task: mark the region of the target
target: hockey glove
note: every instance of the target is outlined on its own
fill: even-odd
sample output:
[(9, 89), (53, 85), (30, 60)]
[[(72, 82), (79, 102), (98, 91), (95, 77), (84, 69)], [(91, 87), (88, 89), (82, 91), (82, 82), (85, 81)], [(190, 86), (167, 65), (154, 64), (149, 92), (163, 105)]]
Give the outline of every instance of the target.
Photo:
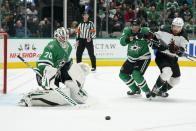
[(183, 47), (179, 47), (179, 51), (177, 53), (178, 56), (181, 57), (184, 55), (185, 49)]
[(135, 36), (139, 39), (141, 39), (145, 36), (141, 33), (139, 33)]
[(65, 62), (66, 61), (62, 61), (59, 66), (61, 72), (64, 71), (68, 71), (73, 63), (73, 59), (71, 57), (71, 59)]
[(64, 75), (66, 71), (67, 72), (69, 70), (73, 62), (73, 59), (71, 59), (67, 61), (61, 61), (59, 64), (59, 69), (58, 69), (56, 74), (55, 77), (55, 85), (59, 86), (59, 82), (63, 81), (62, 80), (61, 77), (62, 79), (62, 75)]
[(163, 51), (168, 49), (168, 46), (167, 45), (163, 43), (158, 40), (151, 40), (152, 44), (152, 48), (155, 49), (160, 50), (158, 51)]
[(179, 52), (179, 48), (175, 43), (173, 39), (169, 45), (169, 50), (171, 53), (178, 54)]

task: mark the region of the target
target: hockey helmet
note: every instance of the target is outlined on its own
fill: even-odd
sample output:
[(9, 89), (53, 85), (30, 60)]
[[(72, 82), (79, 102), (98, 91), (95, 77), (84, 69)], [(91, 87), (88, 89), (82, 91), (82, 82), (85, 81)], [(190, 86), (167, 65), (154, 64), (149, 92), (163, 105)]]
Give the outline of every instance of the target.
[(135, 26), (140, 26), (141, 24), (140, 20), (139, 19), (136, 19), (132, 20), (132, 25)]
[(58, 28), (58, 29), (54, 31), (54, 38), (60, 43), (61, 47), (65, 48), (66, 46), (67, 41), (69, 37), (69, 34), (67, 29), (63, 27), (62, 27)]
[(174, 18), (173, 22), (172, 20), (172, 25), (179, 26), (179, 27), (183, 27), (184, 26), (184, 22), (182, 18), (178, 17), (179, 18)]

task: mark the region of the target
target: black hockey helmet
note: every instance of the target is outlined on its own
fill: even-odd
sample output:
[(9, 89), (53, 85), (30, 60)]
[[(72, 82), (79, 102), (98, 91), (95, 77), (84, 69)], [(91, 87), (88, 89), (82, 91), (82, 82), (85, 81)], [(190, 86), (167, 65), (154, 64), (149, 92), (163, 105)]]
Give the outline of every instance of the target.
[(131, 20), (133, 21), (131, 22), (133, 26), (140, 26), (141, 25), (141, 21), (140, 23), (139, 19), (133, 19), (135, 20)]

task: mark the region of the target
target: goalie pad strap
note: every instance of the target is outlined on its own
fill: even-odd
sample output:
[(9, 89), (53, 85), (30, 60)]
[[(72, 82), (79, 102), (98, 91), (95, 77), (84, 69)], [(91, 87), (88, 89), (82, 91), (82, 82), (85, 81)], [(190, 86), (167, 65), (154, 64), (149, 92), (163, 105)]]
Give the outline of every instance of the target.
[(32, 98), (32, 100), (37, 101), (35, 100), (42, 101), (44, 103), (49, 104), (47, 105), (56, 106), (60, 104), (50, 101), (46, 100), (47, 99), (39, 98)]

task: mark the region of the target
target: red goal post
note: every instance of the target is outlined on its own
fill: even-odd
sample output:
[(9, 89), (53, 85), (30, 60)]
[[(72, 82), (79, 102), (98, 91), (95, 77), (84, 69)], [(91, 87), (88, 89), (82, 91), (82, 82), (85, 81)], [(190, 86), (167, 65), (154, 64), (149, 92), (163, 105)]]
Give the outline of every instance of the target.
[(1, 56), (0, 61), (0, 75), (1, 79), (0, 84), (0, 89), (5, 95), (7, 92), (7, 44), (8, 34), (5, 32), (0, 32), (0, 56), (1, 54), (0, 58)]

